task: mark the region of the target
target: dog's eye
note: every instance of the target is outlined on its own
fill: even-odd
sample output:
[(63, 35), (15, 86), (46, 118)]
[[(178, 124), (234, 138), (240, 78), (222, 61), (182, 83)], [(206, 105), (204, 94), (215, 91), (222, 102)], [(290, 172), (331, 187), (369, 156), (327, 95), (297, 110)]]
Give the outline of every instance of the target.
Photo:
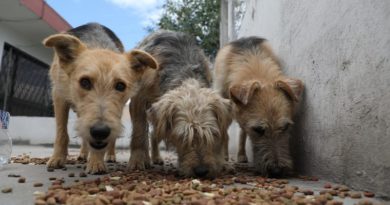
[(252, 131), (254, 131), (259, 135), (261, 136), (262, 135), (265, 133), (265, 129), (263, 127), (259, 126), (251, 128), (254, 130)]
[(117, 84), (116, 82), (115, 88), (116, 90), (122, 92), (126, 89), (126, 85), (124, 83), (120, 82), (118, 82)]
[(290, 124), (289, 123), (285, 124), (282, 128), (281, 126), (281, 131), (284, 132), (288, 130), (290, 126)]
[(92, 86), (92, 84), (90, 80), (91, 79), (85, 78), (81, 78), (80, 81), (80, 85), (83, 89), (90, 90), (91, 90)]

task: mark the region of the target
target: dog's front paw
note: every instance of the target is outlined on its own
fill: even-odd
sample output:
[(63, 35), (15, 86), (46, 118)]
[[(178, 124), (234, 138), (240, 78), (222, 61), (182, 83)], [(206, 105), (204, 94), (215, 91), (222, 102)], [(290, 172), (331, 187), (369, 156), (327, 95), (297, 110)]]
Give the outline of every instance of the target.
[(150, 168), (150, 160), (149, 156), (145, 151), (141, 150), (135, 150), (131, 152), (131, 154), (128, 165), (128, 170), (144, 170), (148, 168)]
[(80, 153), (77, 159), (78, 161), (85, 162), (87, 161), (87, 157), (88, 153), (87, 154), (83, 153)]
[(248, 159), (246, 155), (244, 154), (242, 155), (238, 155), (237, 158), (237, 162), (240, 163), (247, 163), (248, 161)]
[(106, 173), (106, 167), (104, 163), (104, 161), (94, 161), (90, 160), (87, 165), (86, 170), (87, 173), (91, 174), (95, 174), (97, 175)]
[(49, 160), (47, 163), (47, 167), (50, 168), (58, 169), (61, 168), (65, 167), (66, 159), (66, 155), (64, 156), (59, 156), (53, 155)]
[(115, 154), (113, 155), (111, 155), (107, 154), (105, 160), (105, 161), (109, 163), (113, 163), (116, 162), (116, 158)]

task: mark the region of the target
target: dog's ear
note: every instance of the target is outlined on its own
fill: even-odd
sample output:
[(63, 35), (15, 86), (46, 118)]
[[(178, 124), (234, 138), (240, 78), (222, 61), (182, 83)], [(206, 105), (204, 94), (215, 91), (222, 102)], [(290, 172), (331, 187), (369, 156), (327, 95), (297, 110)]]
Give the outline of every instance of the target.
[(43, 44), (47, 47), (55, 48), (54, 49), (59, 59), (61, 65), (67, 67), (65, 66), (71, 63), (76, 59), (78, 55), (86, 49), (86, 46), (77, 38), (71, 35), (67, 34), (57, 34), (49, 36), (45, 40), (44, 38)]
[(256, 81), (251, 81), (242, 84), (234, 85), (229, 89), (230, 94), (230, 98), (234, 101), (233, 102), (239, 105), (247, 105), (249, 101), (253, 95), (255, 91), (261, 88), (260, 82)]
[(149, 54), (141, 50), (134, 49), (127, 54), (130, 62), (131, 66), (132, 69), (138, 72), (142, 72), (143, 71), (147, 68), (158, 69), (158, 64), (156, 60)]
[(147, 117), (153, 126), (154, 131), (157, 136), (160, 140), (166, 140), (169, 136), (171, 131), (173, 127), (174, 116), (176, 112), (174, 106), (174, 102), (169, 101), (165, 100), (161, 100), (153, 104), (147, 111)]
[(280, 80), (279, 79), (276, 83), (276, 86), (280, 89), (287, 94), (287, 96), (291, 98), (293, 101), (297, 102), (300, 100), (302, 92), (303, 92), (304, 86), (302, 81), (298, 79), (290, 78), (285, 78)]

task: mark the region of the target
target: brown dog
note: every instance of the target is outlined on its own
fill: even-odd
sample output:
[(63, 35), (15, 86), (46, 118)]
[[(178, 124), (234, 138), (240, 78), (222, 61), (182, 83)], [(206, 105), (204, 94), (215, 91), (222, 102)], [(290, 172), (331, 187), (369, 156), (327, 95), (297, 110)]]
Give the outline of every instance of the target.
[(250, 37), (237, 40), (229, 44), (219, 51), (216, 59), (215, 68), (215, 88), (221, 93), (223, 97), (230, 98), (234, 103), (234, 116), (241, 128), (238, 156), (238, 162), (247, 162), (245, 147), (246, 137), (248, 134), (252, 143), (254, 164), (257, 171), (261, 174), (273, 177), (280, 177), (290, 172), (293, 167), (289, 147), (289, 129), (293, 123), (292, 118), (298, 101), (303, 90), (303, 84), (300, 80), (288, 77), (283, 75), (279, 61), (265, 40), (257, 37)]
[(53, 35), (44, 40), (44, 45), (55, 49), (55, 56), (50, 71), (50, 76), (52, 83), (52, 93), (56, 123), (56, 138), (54, 146), (54, 152), (47, 165), (52, 168), (59, 168), (64, 166), (67, 155), (67, 148), (69, 140), (67, 129), (68, 114), (70, 107), (76, 111), (78, 117), (76, 125), (77, 134), (83, 139), (83, 146), (81, 152), (81, 157), (85, 157), (86, 153), (90, 150), (86, 171), (95, 174), (106, 172), (104, 161), (104, 155), (107, 145), (113, 152), (115, 140), (122, 130), (121, 117), (124, 105), (129, 98), (135, 95), (138, 90), (138, 82), (143, 72), (149, 68), (157, 68), (157, 64), (153, 57), (143, 51), (135, 50), (128, 53), (122, 53), (123, 49), (119, 40), (108, 28), (98, 24), (88, 24), (71, 30), (66, 33)]

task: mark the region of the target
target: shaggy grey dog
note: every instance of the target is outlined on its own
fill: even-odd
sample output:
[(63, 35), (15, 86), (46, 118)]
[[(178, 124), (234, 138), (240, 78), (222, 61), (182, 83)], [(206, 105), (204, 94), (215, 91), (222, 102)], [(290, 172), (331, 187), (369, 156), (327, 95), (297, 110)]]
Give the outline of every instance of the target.
[[(178, 154), (179, 175), (212, 178), (226, 167), (224, 150), (228, 140), (227, 129), (231, 122), (230, 112), (231, 108), (230, 102), (211, 89), (211, 74), (209, 68), (209, 62), (192, 37), (183, 33), (167, 31), (158, 31), (145, 38), (137, 48), (143, 50), (152, 55), (159, 64), (159, 70), (145, 73), (143, 81), (144, 85), (138, 96), (132, 98), (131, 109), (132, 122), (134, 127), (132, 138), (132, 153), (137, 157), (144, 157), (143, 159), (135, 158), (130, 163), (131, 168), (143, 168), (148, 165), (148, 157), (147, 124), (144, 113), (148, 109), (148, 119), (153, 124), (152, 141), (152, 161), (157, 164), (163, 163), (158, 150), (158, 143), (162, 140), (173, 146)], [(140, 146), (144, 149), (137, 151)]]

